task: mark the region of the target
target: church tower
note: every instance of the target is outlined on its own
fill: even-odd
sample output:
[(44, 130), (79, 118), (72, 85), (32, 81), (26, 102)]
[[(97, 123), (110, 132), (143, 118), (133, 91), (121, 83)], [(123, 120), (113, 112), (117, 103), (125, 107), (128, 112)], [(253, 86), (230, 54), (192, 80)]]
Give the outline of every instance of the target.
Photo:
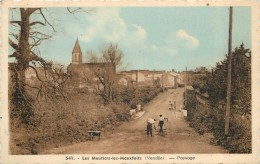
[(78, 39), (77, 39), (72, 52), (72, 64), (82, 64), (82, 53), (79, 43)]

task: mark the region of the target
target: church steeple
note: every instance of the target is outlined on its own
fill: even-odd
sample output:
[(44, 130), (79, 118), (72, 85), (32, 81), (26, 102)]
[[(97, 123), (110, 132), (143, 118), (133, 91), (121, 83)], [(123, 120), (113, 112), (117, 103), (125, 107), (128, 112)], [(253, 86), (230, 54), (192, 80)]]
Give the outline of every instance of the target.
[(72, 52), (72, 64), (82, 64), (82, 52), (79, 44), (78, 37), (77, 39)]

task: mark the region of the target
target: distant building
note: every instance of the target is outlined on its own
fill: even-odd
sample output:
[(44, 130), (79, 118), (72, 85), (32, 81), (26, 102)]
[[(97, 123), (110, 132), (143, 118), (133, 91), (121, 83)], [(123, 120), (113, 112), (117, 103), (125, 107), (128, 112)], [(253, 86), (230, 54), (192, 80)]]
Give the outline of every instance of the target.
[[(94, 75), (95, 72), (103, 70), (109, 71), (117, 76), (119, 85), (128, 86), (152, 86), (172, 88), (177, 88), (179, 83), (184, 80), (179, 79), (182, 77), (178, 73), (174, 72), (157, 71), (143, 70), (138, 70), (124, 71), (116, 74), (116, 70), (111, 64), (105, 63), (82, 63), (82, 53), (78, 39), (77, 39), (75, 43), (74, 47), (72, 51), (72, 61), (67, 68), (67, 72), (71, 74), (70, 82), (74, 87), (83, 88), (87, 88), (91, 89), (98, 84), (98, 79)], [(91, 83), (87, 81), (93, 82)]]
[(71, 77), (70, 81), (72, 84), (73, 85), (80, 88), (88, 87), (89, 89), (91, 86), (90, 82), (89, 84), (88, 81), (88, 80), (92, 80), (96, 81), (98, 80), (94, 78), (93, 73), (96, 71), (104, 70), (109, 70), (113, 73), (115, 73), (115, 70), (114, 70), (112, 65), (107, 63), (83, 63), (82, 60), (82, 53), (78, 39), (77, 39), (73, 49), (72, 52), (72, 60), (71, 64), (67, 67), (67, 73), (68, 71), (71, 75)]
[(178, 87), (179, 76), (180, 75), (174, 72), (157, 71), (143, 70), (132, 70), (130, 71), (125, 71), (120, 73), (125, 76), (122, 76), (127, 79), (128, 85), (132, 84), (130, 85), (147, 86), (155, 86), (159, 87), (176, 88)]

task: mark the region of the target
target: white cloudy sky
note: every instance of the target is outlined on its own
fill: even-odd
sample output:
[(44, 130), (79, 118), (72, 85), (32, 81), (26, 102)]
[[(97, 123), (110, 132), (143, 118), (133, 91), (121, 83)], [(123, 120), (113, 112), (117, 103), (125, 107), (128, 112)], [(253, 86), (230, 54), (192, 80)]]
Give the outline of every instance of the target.
[[(91, 50), (98, 53), (107, 45), (111, 43), (117, 44), (124, 54), (124, 64), (127, 70), (135, 69), (166, 70), (174, 69), (181, 71), (187, 66), (189, 70), (201, 66), (205, 66), (209, 68), (214, 67), (215, 63), (223, 59), (227, 51), (228, 33), (228, 16), (229, 12), (227, 7), (180, 7), (176, 8), (170, 7), (147, 8), (127, 7), (120, 8), (91, 8), (91, 14), (86, 14), (80, 13), (73, 15), (67, 13), (65, 8), (49, 8), (44, 11), (55, 27), (57, 31), (50, 40), (43, 42), (39, 48), (43, 57), (57, 62), (62, 64), (67, 65), (71, 62), (71, 53), (77, 37), (78, 37), (83, 54), (84, 62), (87, 62), (87, 51)], [(249, 7), (234, 7), (233, 35), (233, 47), (239, 46), (243, 41), (247, 48), (251, 48), (251, 11)], [(10, 19), (20, 14), (15, 12), (10, 12)]]

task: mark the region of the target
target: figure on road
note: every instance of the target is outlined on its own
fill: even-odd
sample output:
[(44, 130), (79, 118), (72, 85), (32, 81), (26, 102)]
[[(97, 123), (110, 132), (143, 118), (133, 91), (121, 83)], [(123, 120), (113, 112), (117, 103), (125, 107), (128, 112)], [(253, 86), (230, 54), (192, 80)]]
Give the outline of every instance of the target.
[(159, 115), (160, 116), (159, 119), (159, 123), (158, 124), (160, 128), (159, 130), (159, 134), (163, 134), (163, 129), (164, 121), (164, 117), (161, 115), (163, 114)]
[(149, 134), (152, 138), (153, 134), (152, 135), (153, 128), (156, 130), (155, 124), (154, 124), (156, 120), (151, 118), (148, 118), (147, 123), (147, 136), (149, 136)]
[(172, 105), (171, 101), (169, 101), (169, 109), (172, 110), (173, 110), (173, 103)]

